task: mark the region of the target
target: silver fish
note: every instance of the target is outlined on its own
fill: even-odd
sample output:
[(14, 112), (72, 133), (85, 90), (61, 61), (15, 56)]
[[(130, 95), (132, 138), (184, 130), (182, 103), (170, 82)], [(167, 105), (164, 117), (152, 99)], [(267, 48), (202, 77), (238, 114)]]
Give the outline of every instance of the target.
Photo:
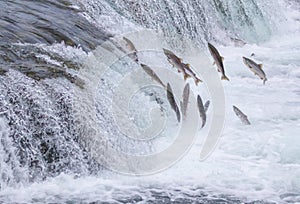
[[(180, 101), (180, 107), (182, 114), (184, 114), (183, 110), (184, 108), (183, 101)], [(185, 119), (185, 115), (183, 115), (183, 121)]]
[(182, 63), (184, 67), (186, 74), (188, 75), (184, 77), (185, 81), (188, 76), (189, 76), (194, 79), (196, 85), (198, 85), (199, 82), (202, 82), (196, 75), (192, 69), (191, 70), (190, 64), (188, 64)]
[(221, 81), (222, 80), (228, 80), (229, 82), (229, 78), (225, 75), (225, 71), (223, 63), (224, 58), (220, 55), (218, 51), (212, 44), (208, 43), (208, 47), (211, 54), (214, 60), (214, 64), (216, 64), (218, 68), (218, 71), (222, 73)]
[(183, 117), (184, 119), (186, 116), (187, 110), (189, 99), (190, 91), (190, 87), (189, 83), (187, 83), (184, 88), (182, 97), (183, 99), (182, 103), (181, 101), (180, 104)]
[(203, 104), (202, 100), (199, 94), (197, 97), (197, 102), (200, 115), (200, 117), (202, 120), (202, 124), (201, 128), (203, 128), (205, 126), (206, 122), (206, 114)]
[(155, 72), (148, 66), (144, 64), (141, 64), (141, 66), (146, 73), (152, 78), (160, 84), (165, 88), (166, 86), (161, 80)]
[(173, 92), (169, 83), (167, 85), (167, 98), (172, 108), (175, 112), (177, 117), (178, 122), (180, 122), (180, 112), (175, 100)]
[(263, 79), (263, 83), (264, 85), (267, 80), (266, 75), (262, 68), (262, 64), (258, 64), (256, 63), (252, 60), (248, 58), (244, 57), (243, 56), (243, 61), (245, 65), (249, 67), (249, 68), (254, 74), (259, 76), (262, 81)]
[(185, 79), (189, 77), (189, 74), (188, 76), (182, 62), (182, 59), (177, 56), (171, 51), (163, 48), (164, 53), (167, 57), (169, 62), (173, 67), (177, 68), (178, 72), (179, 73), (183, 73)]
[(247, 116), (248, 115), (246, 115), (239, 109), (235, 106), (233, 106), (233, 109), (235, 113), (240, 119), (244, 125), (249, 125), (251, 124), (248, 119)]
[(205, 112), (207, 112), (210, 105), (210, 100), (207, 100), (205, 104), (204, 103), (204, 108)]
[(136, 62), (138, 62), (137, 50), (132, 42), (132, 40), (131, 42), (128, 38), (124, 37), (123, 36), (123, 40), (126, 42), (128, 50), (132, 52), (129, 54), (128, 55), (130, 58)]

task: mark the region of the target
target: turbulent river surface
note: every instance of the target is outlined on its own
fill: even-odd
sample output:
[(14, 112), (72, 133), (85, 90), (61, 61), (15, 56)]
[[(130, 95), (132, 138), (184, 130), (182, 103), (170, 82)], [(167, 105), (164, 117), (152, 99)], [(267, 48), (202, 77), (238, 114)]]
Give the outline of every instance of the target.
[[(0, 0), (0, 203), (227, 203), (300, 203), (300, 36), (300, 3), (296, 0), (148, 0), (143, 1), (131, 0)], [(226, 74), (231, 81), (206, 81), (196, 86), (191, 78), (187, 80), (191, 88), (191, 100), (188, 104), (187, 121), (178, 123), (176, 116), (169, 103), (164, 89), (147, 75), (135, 61), (136, 54), (124, 39), (125, 34), (136, 44), (139, 63), (152, 65), (164, 84), (171, 83), (179, 106), (181, 92), (175, 92), (177, 81), (183, 81), (182, 77), (168, 62), (161, 48), (165, 46), (184, 54), (185, 41), (204, 54), (201, 62), (210, 64), (212, 72), (218, 77), (217, 68), (212, 66), (213, 60), (207, 48), (207, 41), (215, 45), (223, 57)], [(162, 152), (176, 143), (176, 134), (184, 128), (186, 136), (181, 142), (188, 149), (171, 165), (162, 166), (154, 174), (153, 167), (162, 164), (157, 156), (154, 160), (126, 159), (132, 155), (147, 156)], [(207, 145), (205, 138), (215, 124), (222, 127), (217, 144), (205, 160), (199, 159), (201, 150)], [(242, 56), (263, 64), (267, 78), (266, 85), (244, 65)], [(204, 101), (210, 100), (211, 104), (207, 111), (207, 124), (202, 128), (196, 105), (196, 98), (199, 93)], [(233, 105), (237, 106), (247, 115), (251, 125), (243, 125), (232, 109)], [(213, 98), (214, 90), (211, 85), (221, 83), (223, 97)], [(154, 42), (151, 31), (168, 40)], [(207, 76), (199, 67), (193, 67), (200, 77)], [(113, 150), (129, 156), (125, 157), (115, 154)], [(183, 54), (183, 61), (193, 56)], [(225, 121), (214, 120), (224, 117)], [(148, 175), (140, 175), (143, 170)]]

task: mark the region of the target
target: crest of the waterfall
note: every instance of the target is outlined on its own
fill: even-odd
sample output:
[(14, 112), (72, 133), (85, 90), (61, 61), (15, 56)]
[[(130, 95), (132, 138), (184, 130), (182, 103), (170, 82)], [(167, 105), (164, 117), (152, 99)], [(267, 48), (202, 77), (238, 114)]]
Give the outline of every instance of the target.
[(232, 1), (228, 0), (212, 0), (211, 3), (212, 4), (221, 26), (222, 30), (226, 30), (236, 36), (248, 42), (256, 42), (263, 41), (269, 39), (271, 32), (271, 22), (267, 15), (263, 15), (271, 8), (266, 8), (267, 4), (261, 1), (245, 0), (238, 0), (233, 3)]
[[(202, 148), (199, 152), (199, 158), (203, 160), (211, 154), (215, 147), (223, 129), (225, 107), (223, 88), (217, 73), (203, 50), (199, 49), (190, 41), (179, 36), (169, 39), (161, 32), (150, 30), (136, 32), (113, 38), (99, 46), (85, 62), (85, 68), (81, 70), (80, 74), (86, 81), (85, 90), (77, 89), (75, 94), (77, 98), (74, 105), (77, 111), (76, 115), (82, 126), (81, 142), (97, 162), (114, 171), (127, 174), (136, 175), (152, 174), (163, 170), (173, 165), (184, 156), (193, 144), (197, 136), (206, 138)], [(212, 120), (209, 126), (208, 134), (204, 136), (200, 129), (200, 122), (195, 97), (200, 91), (193, 81), (188, 81), (192, 86), (192, 93), (189, 101), (186, 119), (177, 122), (176, 116), (168, 102), (165, 88), (151, 79), (144, 71), (139, 63), (146, 64), (154, 70), (162, 83), (171, 85), (177, 104), (179, 105), (184, 87), (186, 83), (180, 75), (169, 64), (163, 51), (164, 48), (171, 49), (181, 57), (185, 63), (189, 63), (204, 82), (198, 86), (206, 87), (213, 106)], [(132, 42), (137, 50), (138, 62), (132, 60), (133, 53), (126, 51), (124, 36)]]
[(85, 1), (81, 2), (86, 11), (86, 17), (98, 25), (118, 34), (122, 31), (128, 32), (136, 30), (138, 26), (133, 26), (133, 24), (152, 29), (160, 29), (170, 37), (177, 35), (181, 35), (192, 40), (199, 45), (204, 45), (205, 42), (214, 40), (225, 44), (229, 44), (231, 38), (238, 38), (247, 42), (253, 43), (267, 40), (276, 26), (277, 21), (273, 17), (278, 15), (280, 11), (274, 2), (258, 0), (239, 0), (234, 2), (227, 0), (219, 0), (201, 1), (189, 0), (185, 1), (177, 0), (136, 1), (118, 0), (110, 0), (102, 1), (94, 0), (92, 1)]

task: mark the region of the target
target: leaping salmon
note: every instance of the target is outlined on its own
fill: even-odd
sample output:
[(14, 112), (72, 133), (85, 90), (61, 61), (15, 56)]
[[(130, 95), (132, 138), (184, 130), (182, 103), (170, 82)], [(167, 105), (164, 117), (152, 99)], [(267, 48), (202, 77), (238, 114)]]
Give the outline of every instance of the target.
[(184, 79), (189, 78), (187, 77), (191, 77), (186, 73), (186, 69), (185, 71), (184, 66), (182, 62), (182, 59), (177, 56), (171, 51), (163, 48), (164, 53), (167, 57), (169, 62), (173, 67), (177, 68), (178, 72), (179, 73), (183, 73), (184, 77)]
[(207, 100), (205, 104), (204, 103), (204, 108), (205, 112), (207, 112), (210, 105), (210, 100)]
[(165, 88), (166, 86), (161, 80), (155, 72), (148, 66), (144, 64), (141, 64), (141, 66), (146, 73), (153, 79), (163, 86)]
[(173, 92), (169, 83), (167, 85), (167, 98), (172, 108), (175, 112), (177, 117), (178, 122), (180, 122), (180, 112), (175, 100), (175, 98)]
[(133, 60), (138, 63), (139, 59), (138, 61), (137, 50), (132, 42), (132, 40), (131, 42), (128, 38), (124, 37), (123, 36), (123, 40), (126, 42), (128, 50), (132, 52), (128, 55), (132, 60)]
[(189, 100), (190, 91), (190, 87), (189, 83), (187, 83), (184, 88), (182, 98), (184, 99), (182, 100), (184, 101), (180, 102), (181, 110), (183, 117), (184, 118), (186, 118), (187, 109)]
[(233, 106), (233, 109), (236, 115), (237, 115), (244, 125), (249, 125), (251, 124), (248, 119), (247, 115), (244, 114), (240, 109), (235, 106)]
[(262, 64), (258, 64), (256, 63), (252, 60), (248, 58), (244, 57), (243, 56), (243, 61), (246, 66), (250, 68), (249, 69), (256, 75), (259, 76), (262, 81), (263, 79), (263, 83), (264, 85), (267, 80), (266, 75), (262, 68)]
[(201, 121), (202, 119), (202, 124), (201, 128), (203, 128), (205, 126), (206, 122), (206, 114), (205, 109), (203, 105), (202, 99), (201, 98), (199, 94), (197, 97), (197, 102), (200, 115)]
[(223, 63), (224, 58), (220, 55), (218, 51), (212, 44), (208, 43), (208, 47), (211, 54), (214, 60), (214, 64), (216, 64), (218, 68), (218, 71), (221, 72), (222, 75), (221, 80), (225, 80), (229, 81), (229, 78), (225, 75), (225, 71)]

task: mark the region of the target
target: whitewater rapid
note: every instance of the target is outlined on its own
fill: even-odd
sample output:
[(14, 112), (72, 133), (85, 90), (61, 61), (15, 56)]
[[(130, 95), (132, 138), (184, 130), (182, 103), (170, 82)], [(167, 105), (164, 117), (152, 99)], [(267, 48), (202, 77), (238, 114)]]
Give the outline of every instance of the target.
[[(204, 138), (198, 138), (196, 143), (186, 157), (171, 168), (157, 175), (137, 178), (120, 176), (107, 172), (99, 177), (90, 176), (79, 178), (64, 174), (54, 178), (50, 178), (43, 182), (31, 184), (17, 189), (7, 188), (0, 192), (0, 199), (5, 202), (54, 202), (81, 201), (85, 202), (100, 201), (115, 202), (122, 199), (150, 201), (155, 196), (140, 189), (146, 189), (166, 193), (166, 197), (170, 196), (174, 199), (185, 198), (184, 193), (188, 194), (187, 198), (193, 200), (191, 195), (203, 194), (208, 193), (212, 200), (221, 195), (228, 194), (238, 199), (255, 200), (263, 200), (277, 202), (298, 202), (300, 197), (300, 161), (298, 156), (300, 153), (298, 131), (299, 133), (300, 103), (299, 99), (300, 91), (299, 79), (300, 73), (299, 66), (300, 40), (297, 34), (288, 34), (279, 36), (275, 36), (269, 41), (260, 45), (254, 44), (248, 44), (243, 47), (225, 46), (217, 46), (225, 58), (225, 67), (231, 82), (223, 82), (226, 98), (226, 119), (223, 133), (216, 149), (206, 161), (199, 161), (199, 151)], [(250, 57), (251, 53), (255, 53), (253, 59), (264, 64), (264, 69), (267, 75), (268, 80), (264, 86), (261, 80), (250, 72), (242, 61), (242, 56)], [(243, 126), (232, 110), (232, 105), (236, 105), (246, 113), (251, 123), (251, 126)], [(222, 198), (228, 201), (229, 197)], [(208, 127), (203, 132), (207, 131)]]
[[(210, 157), (203, 161), (199, 161), (199, 155), (205, 138), (200, 136), (207, 135), (211, 120), (212, 106), (208, 112), (208, 125), (202, 130), (198, 129), (198, 136), (192, 148), (183, 159), (165, 171), (153, 175), (138, 177), (119, 175), (103, 168), (98, 175), (89, 175), (85, 167), (78, 173), (62, 173), (55, 177), (51, 177), (32, 183), (25, 182), (16, 186), (8, 185), (0, 191), (0, 202), (32, 203), (103, 202), (119, 203), (182, 202), (240, 203), (256, 201), (283, 203), (300, 203), (300, 149), (299, 145), (300, 117), (300, 37), (300, 12), (295, 10), (290, 10), (286, 14), (287, 20), (280, 20), (285, 22), (270, 39), (264, 42), (247, 44), (242, 47), (236, 47), (230, 42), (215, 44), (224, 58), (225, 68), (230, 81), (222, 82), (226, 101), (225, 105), (226, 109), (225, 123), (221, 137)], [(58, 53), (66, 59), (74, 59), (79, 62), (83, 62), (91, 68), (97, 68), (97, 51), (85, 52), (79, 47), (68, 46), (64, 43), (56, 43), (52, 45), (39, 44), (35, 46), (53, 53)], [(266, 85), (245, 66), (242, 61), (242, 56), (249, 57), (262, 64), (268, 79)], [(140, 29), (140, 27), (120, 17), (113, 16), (119, 22), (125, 22), (121, 29), (118, 24), (109, 27), (109, 23), (101, 21), (102, 28), (112, 29), (110, 31), (126, 32)], [(237, 105), (247, 116), (252, 125), (244, 126), (234, 114), (231, 105)], [(7, 142), (0, 147), (12, 144), (7, 135), (10, 130), (7, 121), (1, 118), (0, 124), (1, 139)], [(122, 141), (120, 148), (140, 150), (147, 152), (154, 151), (146, 144), (140, 147)], [(46, 84), (60, 84), (64, 86), (63, 91), (69, 90), (69, 85), (65, 79), (47, 79)], [(142, 99), (135, 99), (137, 107), (145, 106), (150, 107), (155, 106), (153, 102), (143, 101), (148, 99), (144, 95)], [(193, 85), (193, 91), (208, 99), (209, 95), (204, 85), (197, 88)], [(4, 172), (8, 179), (19, 173), (22, 176), (27, 177), (27, 169), (17, 169), (16, 172)], [(61, 63), (49, 60), (46, 56), (38, 55), (50, 63)], [(112, 20), (111, 16), (106, 18), (102, 16), (97, 20)], [(115, 133), (114, 125), (106, 130)], [(84, 16), (92, 22), (95, 20), (88, 16)], [(176, 129), (176, 125), (172, 122), (170, 127)], [(103, 84), (102, 91), (110, 84)], [(162, 142), (170, 142), (167, 138), (163, 138)], [(98, 97), (109, 93), (100, 92)], [(74, 168), (81, 163), (73, 163)], [(201, 36), (199, 40), (204, 41), (205, 37)], [(101, 124), (103, 128), (110, 125)], [(80, 72), (72, 71), (80, 76)], [(6, 151), (0, 148), (0, 153)], [(7, 159), (0, 157), (1, 161)], [(100, 101), (100, 105), (106, 101)], [(15, 77), (13, 71), (11, 75)], [(208, 52), (207, 56), (211, 59)]]

